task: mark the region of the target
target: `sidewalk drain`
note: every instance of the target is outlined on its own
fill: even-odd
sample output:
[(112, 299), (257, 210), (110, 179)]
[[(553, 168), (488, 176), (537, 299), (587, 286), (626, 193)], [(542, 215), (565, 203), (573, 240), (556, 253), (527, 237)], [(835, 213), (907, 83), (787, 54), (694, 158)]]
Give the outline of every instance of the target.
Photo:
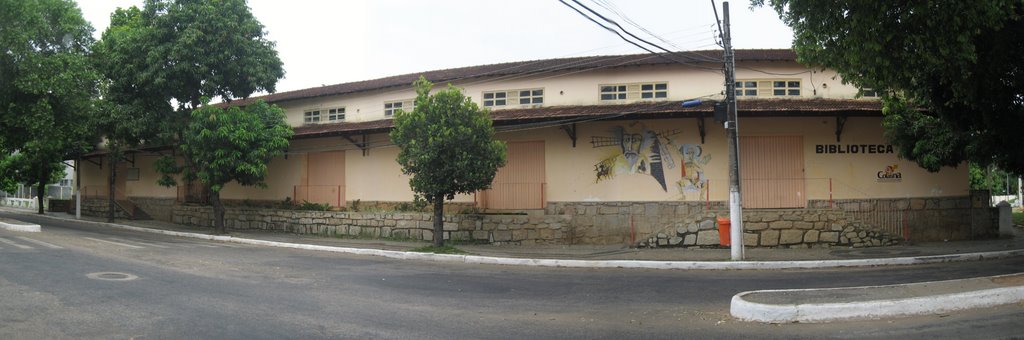
[(138, 279), (138, 276), (130, 274), (125, 273), (113, 272), (99, 272), (95, 273), (92, 273), (85, 275), (89, 278), (98, 280), (113, 281), (128, 281)]
[(920, 250), (912, 249), (900, 249), (878, 248), (863, 248), (861, 249), (840, 249), (831, 251), (830, 254), (841, 258), (865, 257), (872, 258), (878, 258), (900, 256), (914, 256), (922, 254)]

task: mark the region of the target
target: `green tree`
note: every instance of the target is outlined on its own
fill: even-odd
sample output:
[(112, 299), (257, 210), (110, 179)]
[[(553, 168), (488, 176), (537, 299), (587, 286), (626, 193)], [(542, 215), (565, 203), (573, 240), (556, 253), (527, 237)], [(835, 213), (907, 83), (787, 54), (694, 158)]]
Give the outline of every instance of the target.
[[(53, 162), (37, 156), (41, 154), (34, 143), (30, 143), (27, 147), (21, 151), (6, 156), (0, 159), (0, 190), (6, 191), (16, 189), (18, 183), (31, 187), (35, 186), (38, 200), (37, 205), (38, 213), (43, 214), (43, 199), (46, 194), (45, 185), (51, 183), (55, 183), (64, 177), (64, 166), (59, 161)], [(55, 153), (41, 153), (45, 154), (57, 154)]]
[(848, 82), (864, 88), (871, 88), (883, 92), (886, 136), (898, 147), (901, 155), (913, 160), (926, 169), (936, 171), (943, 166), (955, 166), (969, 160), (983, 166), (993, 165), (1017, 174), (1024, 174), (1024, 134), (1020, 132), (1024, 123), (1024, 2), (1017, 0), (935, 1), (801, 0), (752, 0), (755, 7), (768, 2), (794, 31), (794, 47), (801, 62), (834, 69)]
[(90, 48), (93, 43), (91, 26), (85, 21), (75, 3), (67, 0), (0, 0), (0, 61), (0, 131), (4, 132), (0, 140), (0, 152), (3, 156), (5, 182), (15, 181), (38, 186), (39, 214), (43, 213), (45, 185), (59, 179), (54, 175), (62, 172), (64, 159), (89, 150), (95, 132), (91, 125), (99, 75), (90, 63)]
[(974, 190), (989, 190), (992, 195), (1008, 195), (1017, 194), (1017, 177), (1007, 172), (992, 166), (984, 168), (971, 163), (969, 168), (970, 188)]
[(506, 155), (505, 143), (494, 139), (494, 131), (488, 110), (482, 110), (458, 89), (450, 85), (446, 89), (430, 94), (433, 84), (421, 76), (414, 84), (417, 94), (412, 112), (399, 111), (395, 114), (394, 127), (390, 133), (390, 138), (400, 149), (397, 161), (401, 166), (404, 174), (411, 175), (410, 184), (412, 190), (433, 204), (433, 241), (435, 246), (443, 247), (443, 205), (445, 199), (453, 199), (456, 194), (473, 192), (489, 188), (499, 167), (505, 165)]
[(142, 11), (135, 7), (125, 9), (118, 8), (111, 16), (111, 23), (94, 48), (94, 64), (107, 76), (101, 87), (103, 100), (99, 103), (102, 114), (98, 117), (97, 125), (104, 133), (108, 162), (108, 210), (107, 220), (113, 223), (115, 216), (115, 187), (117, 179), (117, 164), (123, 157), (124, 150), (139, 147), (144, 141), (156, 145), (173, 144), (173, 136), (163, 131), (171, 131), (186, 122), (176, 115), (167, 95), (161, 93), (160, 87), (155, 85), (148, 76), (152, 74), (149, 65), (138, 61), (140, 48), (147, 46), (155, 39), (152, 35), (153, 30), (143, 25)]
[(192, 116), (184, 134), (185, 138), (180, 147), (186, 159), (205, 166), (192, 168), (177, 166), (173, 158), (169, 156), (161, 159), (157, 167), (164, 174), (159, 183), (171, 187), (177, 183), (169, 174), (183, 172), (183, 177), (195, 177), (211, 189), (210, 197), (214, 210), (215, 229), (217, 233), (224, 233), (224, 209), (220, 197), (220, 192), (227, 183), (234, 181), (243, 186), (257, 186), (264, 187), (267, 165), (273, 157), (281, 155), (288, 147), (292, 129), (286, 124), (284, 110), (276, 106), (269, 105), (261, 100), (244, 108), (236, 107), (221, 108), (216, 106), (206, 105), (192, 111)]
[[(117, 9), (112, 16), (112, 24), (104, 33), (100, 48), (105, 72), (110, 80), (107, 90), (117, 109), (110, 111), (127, 119), (112, 116), (111, 122), (123, 128), (123, 138), (114, 141), (130, 147), (136, 141), (158, 145), (177, 145), (184, 159), (185, 179), (190, 179), (189, 174), (212, 173), (221, 169), (191, 158), (194, 154), (185, 149), (199, 136), (188, 135), (203, 130), (192, 129), (193, 112), (203, 104), (203, 98), (221, 98), (225, 103), (261, 91), (274, 92), (276, 83), (284, 74), (283, 67), (272, 42), (266, 39), (263, 25), (254, 17), (244, 0), (147, 0), (142, 8)], [(211, 195), (220, 192), (211, 187)], [(216, 181), (204, 182), (210, 185), (217, 185)]]

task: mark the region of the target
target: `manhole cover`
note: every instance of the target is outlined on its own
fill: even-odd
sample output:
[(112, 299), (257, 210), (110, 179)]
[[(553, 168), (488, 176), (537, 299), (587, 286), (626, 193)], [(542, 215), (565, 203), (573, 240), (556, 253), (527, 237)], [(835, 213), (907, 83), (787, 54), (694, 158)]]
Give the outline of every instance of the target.
[(100, 280), (115, 281), (126, 281), (138, 279), (138, 276), (130, 274), (125, 273), (113, 272), (98, 272), (85, 275), (92, 279)]

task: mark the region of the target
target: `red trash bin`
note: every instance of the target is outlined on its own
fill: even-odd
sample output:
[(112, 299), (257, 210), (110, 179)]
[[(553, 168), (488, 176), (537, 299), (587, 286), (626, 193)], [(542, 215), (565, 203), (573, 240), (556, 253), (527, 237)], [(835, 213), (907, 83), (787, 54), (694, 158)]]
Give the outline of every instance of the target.
[(730, 235), (731, 222), (729, 218), (718, 218), (717, 221), (719, 226), (718, 231), (719, 231), (720, 243), (723, 246), (731, 246), (731, 233)]

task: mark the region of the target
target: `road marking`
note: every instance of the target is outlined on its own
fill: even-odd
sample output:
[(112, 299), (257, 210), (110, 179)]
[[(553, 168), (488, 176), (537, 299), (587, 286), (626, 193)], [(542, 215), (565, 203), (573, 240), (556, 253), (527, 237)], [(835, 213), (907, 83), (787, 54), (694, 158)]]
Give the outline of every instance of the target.
[(170, 248), (170, 247), (157, 244), (140, 241), (134, 240), (127, 240), (116, 238), (110, 238), (113, 240), (125, 243), (126, 245), (130, 242), (132, 242), (149, 246), (166, 249)]
[(17, 238), (46, 247), (53, 249), (63, 249), (63, 247), (45, 242), (25, 237), (18, 236), (20, 237)]
[(183, 242), (168, 242), (168, 244), (170, 244), (176, 247), (185, 248), (194, 248), (196, 247), (192, 244), (187, 243)]
[(216, 245), (204, 244), (198, 243), (194, 245), (196, 245), (201, 247), (212, 248), (218, 248), (220, 247)]
[(19, 244), (12, 241), (4, 238), (0, 238), (0, 242), (2, 242), (19, 248), (24, 249), (33, 249), (33, 247)]
[(106, 243), (117, 245), (130, 248), (139, 249), (143, 249), (144, 247), (128, 244), (117, 242), (100, 239), (93, 238), (87, 237), (83, 237), (86, 239)]

